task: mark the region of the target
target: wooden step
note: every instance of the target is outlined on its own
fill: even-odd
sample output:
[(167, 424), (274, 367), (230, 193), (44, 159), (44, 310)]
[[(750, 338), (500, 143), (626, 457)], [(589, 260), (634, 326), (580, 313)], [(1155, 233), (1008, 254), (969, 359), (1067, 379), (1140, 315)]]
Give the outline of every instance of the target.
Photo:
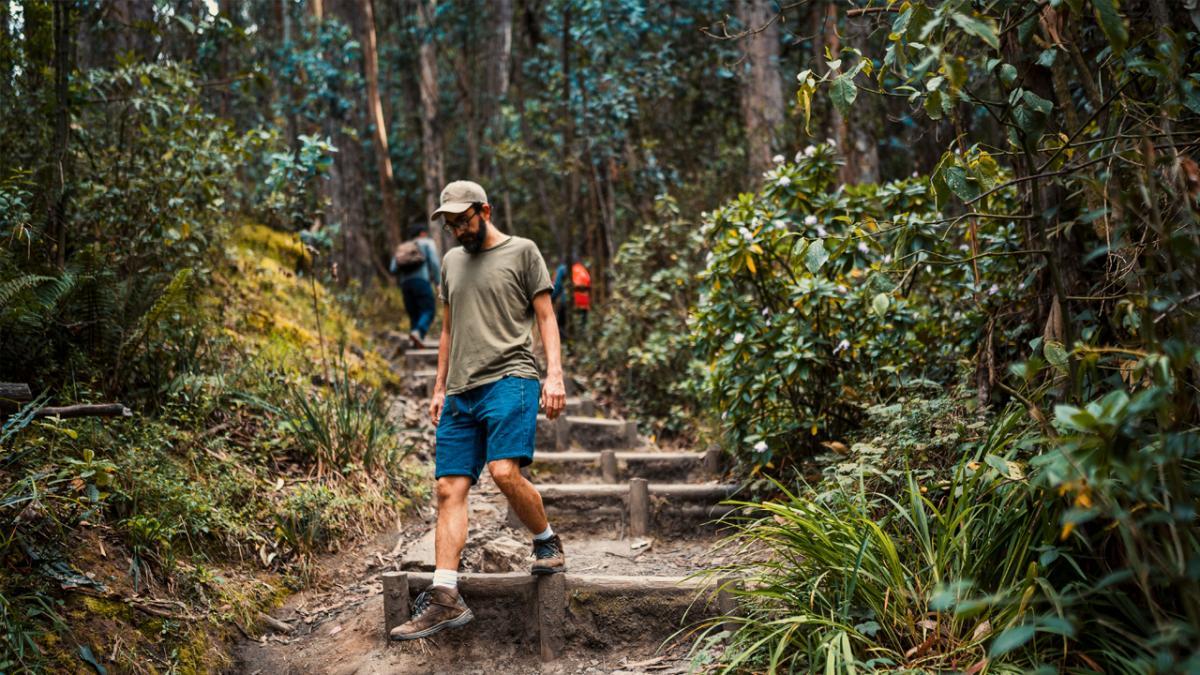
[(622, 451), (607, 449), (600, 451), (563, 451), (557, 452), (543, 451), (535, 453), (533, 467), (554, 473), (561, 471), (576, 472), (582, 470), (592, 472), (599, 471), (605, 483), (615, 483), (633, 477), (649, 478), (664, 475), (685, 475), (701, 467), (708, 476), (719, 476), (723, 469), (723, 457), (719, 448), (713, 447), (703, 453), (654, 451)]
[(561, 416), (553, 420), (539, 414), (536, 438), (536, 447), (540, 450), (566, 450), (572, 447), (598, 450), (628, 448), (636, 446), (639, 442), (636, 423), (629, 421), (571, 415)]
[[(590, 646), (644, 643), (646, 638), (663, 639), (699, 619), (733, 614), (737, 607), (732, 593), (737, 581), (730, 577), (704, 579), (670, 576), (633, 576), (573, 574), (534, 576), (526, 572), (487, 574), (462, 573), (458, 577), (458, 590), (476, 618), (462, 629), (464, 635), (475, 631), (527, 646), (547, 661), (560, 657), (569, 642)], [(385, 632), (408, 619), (413, 598), (432, 584), (432, 572), (385, 572), (382, 576)]]
[(426, 371), (432, 369), (435, 374), (437, 365), (438, 355), (438, 350), (436, 346), (431, 349), (409, 349), (404, 354), (405, 366), (409, 369), (415, 371)]
[[(617, 516), (628, 523), (630, 536), (647, 536), (656, 524), (661, 527), (663, 518), (678, 516), (690, 519), (699, 518), (710, 519), (721, 518), (739, 507), (719, 503), (735, 495), (740, 486), (732, 484), (650, 483), (642, 478), (632, 478), (625, 484), (535, 484), (546, 508), (556, 515), (573, 516), (584, 516), (593, 521), (600, 516)], [(509, 526), (518, 529), (523, 528), (510, 504), (507, 516)]]

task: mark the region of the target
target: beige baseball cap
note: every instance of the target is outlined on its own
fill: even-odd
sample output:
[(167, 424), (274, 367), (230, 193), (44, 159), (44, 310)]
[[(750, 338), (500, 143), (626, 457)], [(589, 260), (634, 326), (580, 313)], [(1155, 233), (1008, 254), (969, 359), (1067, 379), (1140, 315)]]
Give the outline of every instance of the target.
[(461, 214), (475, 203), (489, 203), (485, 190), (478, 184), (472, 181), (460, 180), (452, 182), (445, 186), (440, 197), (440, 207), (430, 216), (434, 218), (447, 214)]

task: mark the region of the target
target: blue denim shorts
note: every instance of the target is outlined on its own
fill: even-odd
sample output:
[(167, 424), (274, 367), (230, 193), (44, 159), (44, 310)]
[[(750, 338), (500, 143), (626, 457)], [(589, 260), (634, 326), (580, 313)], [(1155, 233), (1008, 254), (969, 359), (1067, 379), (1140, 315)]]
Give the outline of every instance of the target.
[(445, 398), (436, 434), (436, 478), (455, 475), (468, 476), (476, 483), (485, 465), (495, 460), (516, 458), (522, 467), (532, 464), (541, 384), (536, 380), (509, 376)]

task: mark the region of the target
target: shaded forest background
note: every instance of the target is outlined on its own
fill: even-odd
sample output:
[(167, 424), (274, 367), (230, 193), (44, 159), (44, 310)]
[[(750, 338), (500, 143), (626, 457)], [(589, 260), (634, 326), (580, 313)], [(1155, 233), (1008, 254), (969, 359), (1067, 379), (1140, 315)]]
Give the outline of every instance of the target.
[[(732, 637), (714, 623), (698, 635), (695, 650), (730, 670), (852, 672), (858, 669), (1168, 672), (1194, 670), (1200, 641), (1200, 482), (1197, 475), (1200, 368), (1197, 197), (1200, 192), (1200, 11), (1190, 2), (1100, 0), (866, 3), (334, 0), (299, 1), (33, 0), (0, 4), (0, 379), (32, 384), (33, 401), (3, 401), (0, 521), (0, 668), (76, 667), (104, 650), (114, 629), (127, 638), (110, 659), (130, 667), (220, 668), (235, 627), (252, 633), (258, 611), (315, 579), (312, 558), (383, 526), (397, 510), (422, 500), (427, 443), (413, 415), (387, 408), (403, 382), (382, 358), (402, 311), (384, 268), (390, 249), (430, 212), (445, 181), (472, 177), (488, 187), (501, 229), (535, 239), (551, 264), (575, 253), (590, 261), (598, 312), (571, 346), (572, 369), (659, 439), (719, 442), (751, 495), (731, 545), (775, 554), (714, 573), (754, 578)], [(137, 421), (39, 417), (44, 404), (118, 401), (137, 410)]]

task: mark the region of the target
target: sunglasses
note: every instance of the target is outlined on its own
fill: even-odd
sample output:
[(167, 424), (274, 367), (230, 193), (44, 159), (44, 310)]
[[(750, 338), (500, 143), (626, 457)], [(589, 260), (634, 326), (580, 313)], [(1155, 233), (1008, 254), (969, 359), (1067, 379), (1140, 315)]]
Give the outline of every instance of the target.
[(460, 217), (452, 220), (443, 215), (443, 229), (448, 232), (453, 232), (468, 227), (471, 222), (477, 214), (481, 205), (480, 203), (475, 203)]

